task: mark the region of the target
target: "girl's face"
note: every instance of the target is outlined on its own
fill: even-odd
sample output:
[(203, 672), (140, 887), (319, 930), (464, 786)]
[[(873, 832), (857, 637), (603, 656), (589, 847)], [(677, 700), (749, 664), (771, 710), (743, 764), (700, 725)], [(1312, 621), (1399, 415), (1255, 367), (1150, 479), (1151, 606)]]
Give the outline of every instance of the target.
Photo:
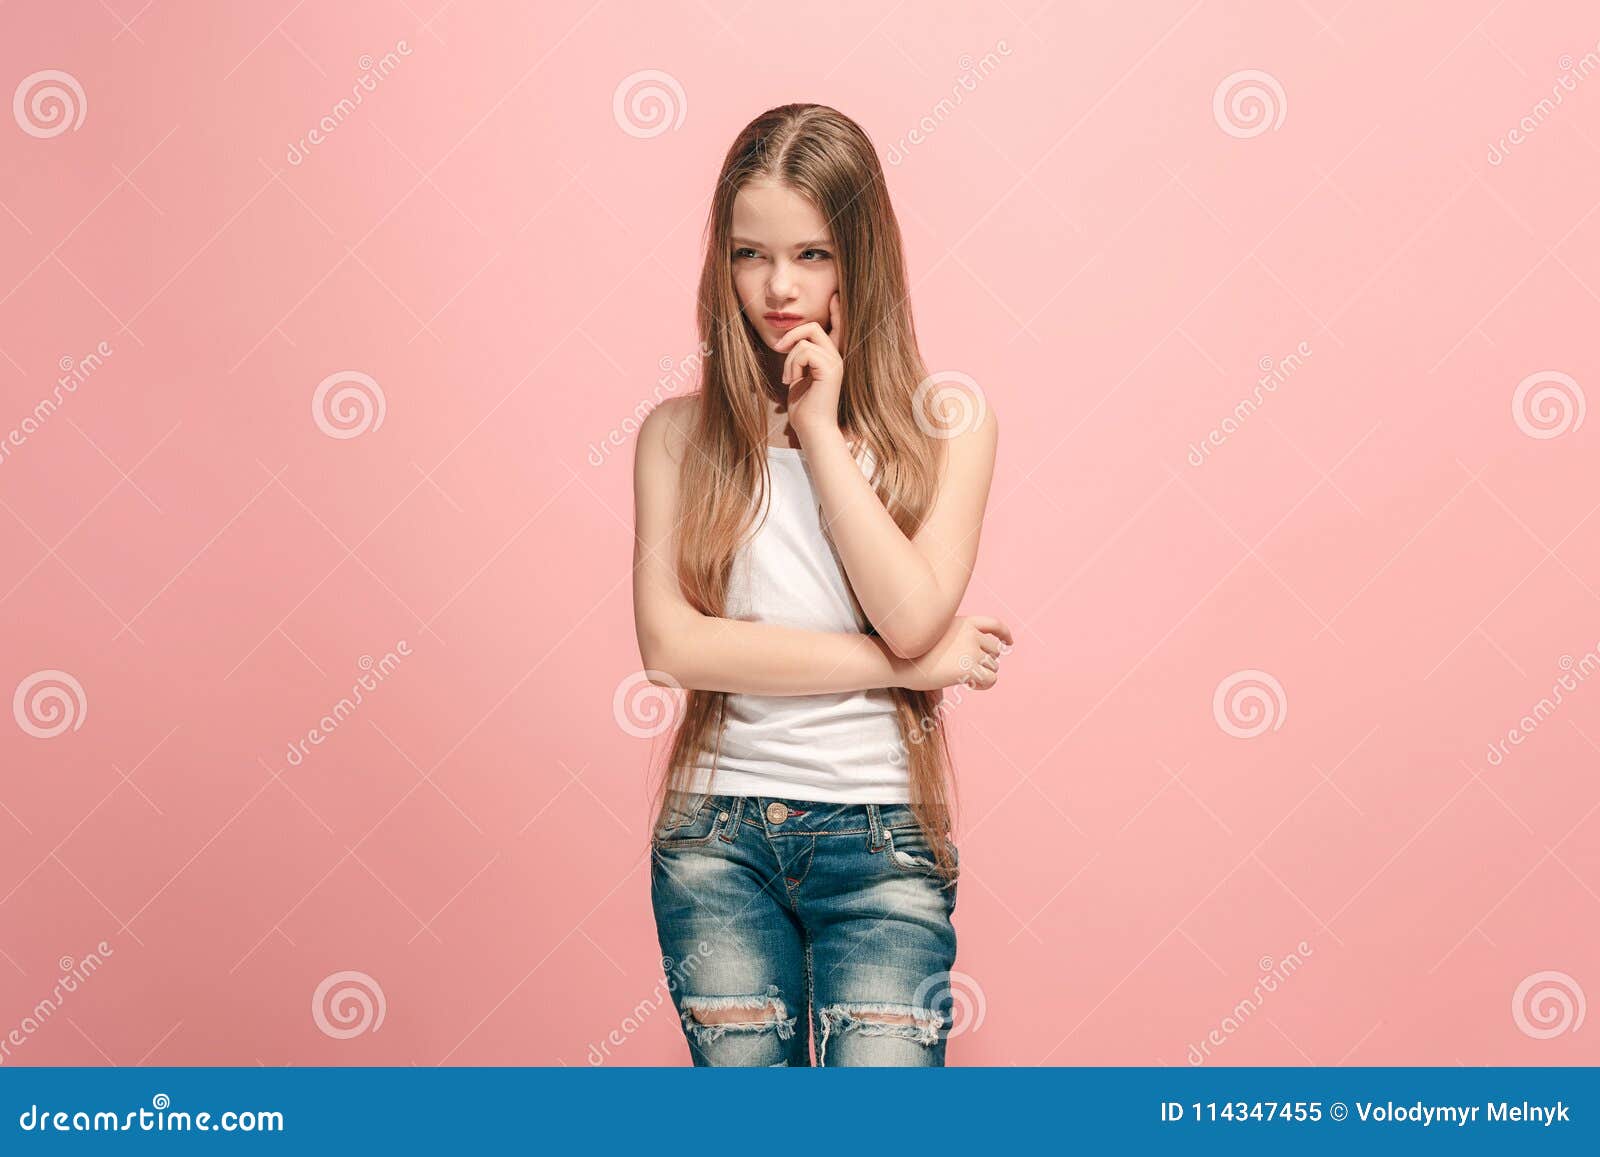
[(732, 212), (730, 255), (734, 285), (744, 314), (769, 348), (787, 331), (807, 321), (816, 321), (827, 331), (830, 325), (830, 302), (839, 285), (837, 255), (827, 223), (808, 199), (787, 186), (766, 182), (751, 182), (737, 193)]

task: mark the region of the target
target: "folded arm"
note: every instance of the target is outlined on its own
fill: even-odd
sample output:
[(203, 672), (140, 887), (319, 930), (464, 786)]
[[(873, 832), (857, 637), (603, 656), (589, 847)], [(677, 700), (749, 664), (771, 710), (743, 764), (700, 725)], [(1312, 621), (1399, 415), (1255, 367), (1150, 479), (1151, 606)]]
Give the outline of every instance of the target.
[(940, 640), (953, 621), (968, 585), (975, 564), (996, 454), (998, 431), (996, 416), (985, 406), (973, 427), (942, 441), (941, 474), (935, 503), (913, 539), (903, 533), (852, 456), (841, 432), (835, 427), (802, 438), (826, 524), (864, 613), (896, 655), (909, 658), (924, 654)]
[(910, 664), (896, 655), (882, 639), (854, 632), (818, 632), (766, 623), (706, 616), (689, 604), (681, 592), (675, 568), (675, 535), (679, 520), (678, 463), (683, 453), (694, 452), (683, 439), (692, 398), (665, 401), (647, 417), (638, 434), (635, 462), (634, 610), (641, 658), (654, 683), (673, 683), (684, 688), (771, 695), (799, 695), (918, 685)]

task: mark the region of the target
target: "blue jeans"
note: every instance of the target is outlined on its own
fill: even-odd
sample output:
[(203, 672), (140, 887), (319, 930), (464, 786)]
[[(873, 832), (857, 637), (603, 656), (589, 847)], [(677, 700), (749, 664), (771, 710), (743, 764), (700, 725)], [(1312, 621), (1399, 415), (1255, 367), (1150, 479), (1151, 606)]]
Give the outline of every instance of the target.
[(652, 835), (652, 904), (667, 978), (695, 1066), (810, 1066), (812, 1040), (816, 1040), (818, 1065), (943, 1066), (952, 1013), (950, 970), (954, 965), (956, 883), (936, 875), (932, 853), (908, 805), (825, 803), (782, 798), (673, 792), (664, 819)]

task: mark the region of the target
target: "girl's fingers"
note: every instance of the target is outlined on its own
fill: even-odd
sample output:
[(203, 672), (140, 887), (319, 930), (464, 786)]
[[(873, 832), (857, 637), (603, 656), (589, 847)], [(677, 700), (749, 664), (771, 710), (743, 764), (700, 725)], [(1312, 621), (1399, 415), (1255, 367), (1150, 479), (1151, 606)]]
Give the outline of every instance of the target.
[[(775, 349), (782, 351), (788, 342), (795, 344), (808, 340), (817, 345), (833, 349), (837, 354), (839, 347), (839, 339), (834, 337), (817, 322), (807, 322), (784, 333), (775, 344)], [(835, 309), (830, 307), (830, 325), (834, 334), (839, 333), (842, 320)]]
[(802, 342), (794, 347), (786, 358), (783, 379), (785, 385), (792, 385), (798, 380), (799, 376), (798, 370), (810, 365), (808, 354), (810, 347), (808, 343)]
[(775, 344), (776, 348), (782, 350), (785, 344), (807, 339), (818, 338), (826, 340), (826, 334), (817, 322), (807, 322), (801, 325), (789, 330), (780, 337)]
[(1005, 623), (998, 619), (989, 617), (984, 617), (979, 620), (980, 629), (996, 636), (1008, 644), (1014, 644), (1014, 639), (1011, 630)]

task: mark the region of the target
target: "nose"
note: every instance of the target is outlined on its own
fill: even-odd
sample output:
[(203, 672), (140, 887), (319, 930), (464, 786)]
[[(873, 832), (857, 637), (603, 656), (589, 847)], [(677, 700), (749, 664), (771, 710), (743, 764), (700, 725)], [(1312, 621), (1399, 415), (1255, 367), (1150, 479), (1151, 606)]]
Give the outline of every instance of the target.
[(793, 280), (791, 272), (786, 264), (779, 262), (774, 265), (774, 269), (769, 282), (769, 297), (781, 305), (787, 303), (792, 296)]

